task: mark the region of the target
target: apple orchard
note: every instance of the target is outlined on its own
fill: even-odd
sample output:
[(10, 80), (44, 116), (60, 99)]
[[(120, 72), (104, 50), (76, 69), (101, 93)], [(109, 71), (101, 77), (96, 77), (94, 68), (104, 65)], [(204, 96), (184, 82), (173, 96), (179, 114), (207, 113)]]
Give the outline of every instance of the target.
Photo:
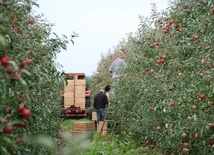
[[(156, 6), (152, 6), (152, 12), (151, 16), (147, 18), (140, 16), (140, 24), (135, 36), (129, 35), (127, 41), (123, 41), (118, 45), (116, 50), (110, 52), (102, 57), (102, 61), (99, 62), (97, 70), (98, 73), (94, 75), (91, 87), (96, 92), (104, 85), (111, 83), (115, 91), (110, 97), (111, 103), (108, 109), (114, 113), (108, 117), (114, 119), (117, 123), (115, 129), (118, 134), (128, 134), (136, 136), (136, 141), (141, 146), (148, 148), (148, 150), (157, 149), (164, 155), (183, 154), (201, 155), (204, 154), (209, 155), (214, 154), (214, 129), (213, 125), (214, 121), (214, 56), (213, 47), (214, 33), (213, 28), (214, 12), (213, 1), (209, 0), (196, 0), (192, 1), (182, 0), (178, 0), (173, 3), (162, 13), (157, 13)], [(127, 64), (127, 68), (124, 71), (117, 85), (114, 85), (109, 73), (108, 69), (114, 58), (114, 54), (118, 51), (122, 53)]]
[(16, 1), (12, 0), (0, 0), (0, 80), (1, 78), (0, 87), (0, 153), (1, 155), (16, 154), (46, 154), (52, 152), (57, 153), (60, 142), (57, 137), (60, 127), (61, 121), (59, 117), (60, 105), (60, 79), (62, 78), (62, 74), (57, 69), (58, 65), (54, 60), (54, 59), (60, 48), (66, 49), (66, 44), (70, 42), (70, 40), (66, 38), (59, 38), (56, 34), (54, 38), (50, 38), (52, 24), (48, 23), (41, 15), (34, 15), (31, 8), (38, 5), (35, 2), (30, 0), (20, 0)]
[[(115, 49), (102, 56), (97, 71), (92, 77), (89, 84), (93, 95), (105, 85), (110, 84), (115, 92), (109, 96), (110, 104), (107, 109), (113, 112), (108, 117), (116, 121), (114, 133), (121, 136), (128, 135), (134, 136), (137, 144), (144, 148), (142, 153), (153, 150), (159, 154), (170, 155), (190, 154), (195, 155), (214, 155), (214, 54), (213, 50), (214, 30), (214, 4), (213, 0), (174, 0), (165, 11), (158, 13), (155, 4), (149, 17), (139, 16), (140, 22), (135, 35), (129, 35), (126, 41), (121, 41)], [(13, 154), (59, 154), (62, 142), (57, 135), (60, 129), (61, 121), (59, 117), (60, 105), (60, 97), (62, 73), (58, 71), (58, 65), (54, 58), (61, 48), (66, 50), (66, 44), (74, 41), (65, 37), (61, 38), (57, 35), (50, 37), (52, 24), (48, 23), (43, 17), (32, 13), (32, 7), (38, 5), (32, 0), (0, 0), (0, 93), (0, 151), (2, 155)], [(114, 59), (114, 55), (119, 51), (122, 52), (127, 65), (117, 85), (113, 84), (108, 68)]]

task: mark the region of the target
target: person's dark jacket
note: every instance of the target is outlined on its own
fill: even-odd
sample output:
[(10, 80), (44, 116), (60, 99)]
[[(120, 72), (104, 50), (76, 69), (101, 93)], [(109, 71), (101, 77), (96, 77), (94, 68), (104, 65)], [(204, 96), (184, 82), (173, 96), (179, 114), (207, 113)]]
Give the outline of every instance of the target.
[(95, 94), (94, 101), (94, 108), (96, 109), (105, 108), (106, 106), (107, 104), (108, 106), (108, 99), (106, 94), (104, 94), (101, 90), (96, 96)]

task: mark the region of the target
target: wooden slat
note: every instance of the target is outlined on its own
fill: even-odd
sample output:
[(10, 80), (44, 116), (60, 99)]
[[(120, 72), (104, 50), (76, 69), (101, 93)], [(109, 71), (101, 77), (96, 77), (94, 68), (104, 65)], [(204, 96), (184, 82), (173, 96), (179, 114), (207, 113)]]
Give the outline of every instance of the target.
[[(108, 123), (103, 121), (99, 121), (99, 123), (97, 125), (97, 132), (100, 132), (101, 134), (101, 136), (106, 136), (107, 134), (107, 125)], [(103, 126), (103, 130), (102, 127), (102, 125)], [(104, 123), (105, 124), (103, 124), (103, 123)], [(102, 132), (101, 130), (102, 129)]]
[(66, 97), (65, 99), (64, 97), (64, 106), (69, 106), (74, 105), (74, 98), (70, 97), (71, 98)]
[(85, 88), (87, 87), (83, 86), (75, 86), (75, 91), (85, 91)]
[(74, 134), (78, 134), (93, 133), (95, 130), (95, 126), (94, 122), (75, 122), (73, 125), (72, 133)]
[(97, 112), (92, 112), (92, 120), (96, 121), (97, 119)]
[(75, 84), (74, 80), (67, 80), (67, 85), (66, 85), (66, 81), (64, 81), (64, 86), (70, 86), (74, 86), (74, 82)]
[(85, 108), (85, 103), (75, 103), (75, 106), (78, 107), (79, 107), (83, 109)]
[(85, 98), (85, 91), (75, 91), (75, 97), (80, 98)]
[(64, 93), (64, 98), (74, 98), (74, 92), (70, 92), (68, 93)]
[(74, 92), (75, 88), (74, 86), (65, 86), (64, 89), (64, 93), (69, 93)]
[(86, 84), (86, 80), (85, 79), (81, 79), (79, 80), (75, 80), (75, 83), (74, 81), (75, 86), (85, 86)]
[(83, 108), (85, 108), (85, 97), (79, 98), (75, 97), (75, 101), (73, 102), (75, 102), (75, 106)]

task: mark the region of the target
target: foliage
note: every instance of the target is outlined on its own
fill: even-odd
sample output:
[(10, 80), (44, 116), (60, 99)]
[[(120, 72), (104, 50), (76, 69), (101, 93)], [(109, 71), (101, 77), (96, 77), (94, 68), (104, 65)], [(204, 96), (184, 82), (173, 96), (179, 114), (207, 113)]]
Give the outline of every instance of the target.
[(92, 122), (91, 120), (84, 118), (77, 118), (75, 119), (65, 119), (62, 123), (61, 125), (60, 136), (62, 140), (62, 145), (61, 143), (60, 153), (58, 154), (67, 155), (78, 155), (82, 153), (87, 152), (92, 146), (91, 137), (91, 133), (87, 133), (76, 134), (72, 134), (73, 130), (72, 132), (73, 127), (73, 123), (78, 122), (82, 122), (80, 121), (87, 122)]
[(140, 155), (138, 154), (158, 155), (158, 150), (155, 149), (151, 150), (147, 147), (141, 146), (139, 146), (139, 144), (135, 142), (140, 139), (137, 137), (133, 135), (125, 135), (124, 133), (120, 135), (108, 134), (108, 136), (103, 137), (98, 133), (97, 132), (94, 136), (93, 140), (92, 138), (93, 147), (89, 150), (86, 152), (82, 153), (82, 155), (93, 155), (97, 154), (114, 155), (119, 155), (117, 154), (124, 155)]
[[(0, 5), (0, 80), (1, 78), (0, 87), (0, 150), (1, 154), (40, 154), (55, 153), (59, 142), (57, 135), (60, 128), (61, 121), (59, 117), (60, 111), (60, 80), (64, 75), (56, 69), (58, 68), (54, 58), (61, 48), (66, 49), (66, 44), (69, 43), (69, 39), (65, 36), (61, 38), (55, 34), (55, 37), (50, 38), (52, 24), (48, 23), (41, 15), (33, 15), (32, 6), (38, 6), (34, 1), (28, 0), (10, 0), (4, 1), (0, 0)], [(37, 135), (43, 137), (43, 141), (39, 140), (35, 140)], [(33, 138), (36, 143), (31, 143)]]
[[(213, 41), (214, 37), (213, 30), (213, 22), (214, 16), (213, 1), (209, 0), (196, 0), (192, 1), (182, 0), (172, 1), (167, 9), (161, 13), (157, 13), (155, 5), (153, 5), (151, 17), (146, 17), (140, 16), (140, 21), (139, 28), (135, 36), (130, 35), (125, 43), (119, 44), (117, 49), (100, 60), (98, 73), (93, 76), (92, 86), (96, 89), (103, 85), (111, 83), (115, 90), (110, 96), (111, 103), (108, 109), (113, 112), (112, 117), (117, 123), (117, 129), (116, 133), (126, 132), (128, 134), (132, 134), (140, 136), (141, 144), (147, 146), (151, 149), (155, 147), (164, 154), (191, 154), (198, 155), (205, 154), (210, 155), (214, 153), (213, 147), (214, 137), (213, 121), (214, 115), (213, 111), (214, 109), (214, 88), (214, 68)], [(124, 72), (124, 76), (120, 79), (117, 85), (113, 85), (113, 81), (109, 81), (110, 77), (108, 68), (113, 60), (113, 55), (120, 50), (123, 52), (125, 60), (128, 66)]]

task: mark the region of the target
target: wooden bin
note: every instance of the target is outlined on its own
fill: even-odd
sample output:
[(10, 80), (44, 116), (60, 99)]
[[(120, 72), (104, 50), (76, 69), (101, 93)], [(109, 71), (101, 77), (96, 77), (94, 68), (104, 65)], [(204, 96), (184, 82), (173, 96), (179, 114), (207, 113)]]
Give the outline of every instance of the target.
[(82, 108), (85, 108), (85, 97), (79, 98), (81, 97), (76, 97), (74, 101), (75, 101), (75, 106)]
[[(101, 136), (106, 136), (107, 134), (107, 126), (108, 122), (106, 121), (99, 121), (99, 123), (97, 123), (97, 132), (100, 132), (101, 134)], [(103, 130), (102, 127), (102, 125), (103, 126)], [(101, 130), (102, 129), (102, 132)]]
[(64, 81), (64, 86), (74, 86), (74, 80), (66, 80), (68, 81)]
[(78, 98), (85, 98), (85, 90), (83, 91), (75, 91), (75, 97)]
[(90, 136), (94, 134), (95, 130), (95, 123), (93, 121), (89, 122), (85, 121), (80, 121), (78, 122), (74, 122), (73, 127), (72, 134), (74, 135), (78, 135), (83, 134), (81, 135), (85, 134), (86, 136)]
[(92, 112), (92, 119), (93, 121), (97, 121), (97, 112)]
[(71, 107), (69, 106), (74, 105), (74, 98), (72, 97), (68, 97), (64, 98), (64, 107)]
[(82, 80), (75, 80), (74, 84), (76, 85), (74, 86), (85, 86), (86, 84), (86, 80), (84, 79), (80, 79)]

